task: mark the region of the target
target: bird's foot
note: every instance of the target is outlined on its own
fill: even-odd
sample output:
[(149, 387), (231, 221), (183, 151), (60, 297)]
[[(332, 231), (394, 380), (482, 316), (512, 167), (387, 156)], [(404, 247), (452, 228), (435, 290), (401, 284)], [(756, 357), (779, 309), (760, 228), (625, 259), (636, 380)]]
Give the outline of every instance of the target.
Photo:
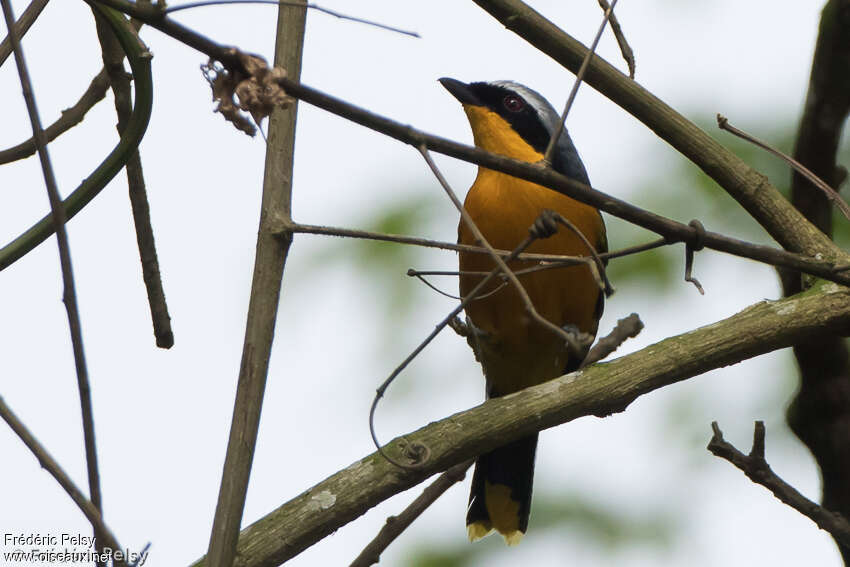
[(531, 236), (537, 239), (544, 239), (550, 237), (558, 232), (558, 218), (560, 215), (556, 212), (550, 209), (543, 209), (529, 229), (529, 232)]

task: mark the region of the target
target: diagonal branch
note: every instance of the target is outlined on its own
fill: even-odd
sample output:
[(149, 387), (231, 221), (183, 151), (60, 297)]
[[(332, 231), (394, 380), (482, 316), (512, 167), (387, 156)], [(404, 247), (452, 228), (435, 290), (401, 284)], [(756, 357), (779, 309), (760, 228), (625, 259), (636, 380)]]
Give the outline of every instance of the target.
[[(80, 509), (89, 521), (104, 544), (113, 549), (123, 549), (119, 544), (115, 536), (104, 522), (99, 509), (84, 495), (67, 474), (6, 404), (2, 397), (0, 397), (0, 416), (18, 436), (38, 460), (40, 465), (50, 473)], [(123, 562), (116, 559), (116, 565), (127, 565)]]
[[(125, 167), (128, 183), (128, 188), (144, 282), (147, 294), (156, 343), (159, 348), (170, 348), (175, 343), (160, 273), (159, 264), (151, 222), (149, 205), (139, 150), (136, 148), (128, 160)], [(124, 68), (124, 52), (107, 22), (100, 18), (94, 9), (97, 33), (101, 46), (104, 65), (114, 96), (114, 103), (118, 119), (117, 128), (120, 136), (124, 134), (132, 113), (131, 81)]]
[[(830, 283), (820, 283), (804, 294), (773, 302), (761, 302), (727, 319), (663, 341), (605, 364), (598, 364), (508, 396), (492, 399), (479, 406), (431, 424), (386, 445), (384, 449), (394, 455), (401, 455), (404, 447), (417, 443), (428, 448), (430, 457), (415, 469), (399, 469), (374, 452), (316, 485), (243, 530), (238, 545), (238, 567), (267, 567), (284, 562), (386, 499), (421, 482), (433, 474), (522, 436), (585, 416), (603, 416), (623, 410), (637, 397), (704, 372), (794, 344), (800, 337), (850, 330), (850, 290)], [(209, 565), (203, 557), (195, 566)]]
[(607, 25), (613, 14), (613, 10), (618, 0), (612, 0), (611, 4), (604, 7), (604, 16), (592, 43), (586, 54), (578, 71), (572, 87), (568, 96), (557, 127), (555, 131), (551, 136), (547, 147), (544, 153), (543, 161), (547, 164), (551, 165), (554, 152), (565, 126), (566, 121), (590, 62), (594, 55), (599, 42)]
[[(125, 131), (115, 148), (98, 166), (63, 202), (63, 208), (68, 219), (72, 218), (94, 198), (123, 167), (132, 152), (139, 144), (146, 130), (150, 118), (152, 106), (152, 80), (150, 62), (151, 55), (139, 41), (137, 35), (124, 27), (126, 23), (118, 17), (115, 30), (127, 55), (135, 80), (135, 101), (131, 118)], [(0, 271), (12, 264), (54, 233), (50, 215), (40, 220), (24, 233), (0, 249)]]
[(462, 220), (474, 235), (476, 242), (486, 248), (489, 255), (501, 272), (510, 282), (523, 302), (526, 312), (540, 325), (561, 337), (570, 348), (572, 352), (583, 358), (585, 347), (578, 338), (542, 316), (537, 310), (526, 290), (513, 271), (489, 243), (442, 174), (432, 159), (426, 147), (422, 145), (417, 148), (421, 154), (458, 211), (460, 212)]
[(810, 519), (820, 528), (830, 533), (842, 545), (850, 549), (850, 523), (844, 517), (821, 506), (810, 500), (774, 473), (765, 458), (765, 429), (763, 421), (755, 421), (753, 446), (749, 455), (744, 454), (725, 440), (717, 422), (712, 422), (713, 435), (707, 447), (711, 453), (730, 462), (755, 483), (763, 486), (772, 492), (777, 499)]
[[(47, 141), (41, 122), (29, 73), (16, 28), (10, 0), (0, 0), (14, 55), (24, 98), (29, 116), (50, 204), (52, 224), (57, 238), (63, 286), (62, 300), (66, 309), (74, 359), (79, 392), (87, 469), (91, 504), (102, 514), (102, 507), (99, 470), (97, 456), (93, 413), (90, 386), (83, 342), (82, 331), (68, 237), (65, 225), (66, 217), (54, 172), (47, 147)], [(95, 535), (99, 541), (102, 536), (93, 523)]]
[[(33, 0), (27, 7), (22, 14), (16, 21), (13, 27), (15, 32), (20, 41), (35, 22), (47, 4), (49, 0)], [(0, 67), (13, 52), (12, 43), (12, 34), (9, 34), (0, 44)]]
[[(102, 69), (92, 80), (86, 90), (72, 107), (63, 110), (61, 116), (52, 124), (45, 129), (45, 134), (48, 142), (51, 142), (68, 130), (80, 123), (91, 108), (104, 99), (109, 86), (109, 79), (105, 69)], [(7, 149), (0, 151), (0, 165), (28, 157), (36, 153), (36, 145), (33, 137), (23, 142)]]
[[(698, 166), (743, 206), (756, 221), (785, 249), (814, 255), (820, 253), (829, 258), (840, 256), (841, 252), (824, 234), (804, 218), (767, 179), (721, 145), (701, 129), (597, 55), (592, 59), (584, 81), (638, 119)], [(481, 7), (509, 29), (571, 71), (577, 72), (588, 51), (586, 47), (520, 0), (473, 0)]]
[[(784, 161), (792, 167), (794, 171), (802, 176), (821, 192), (843, 214), (846, 219), (850, 220), (850, 207), (836, 191), (804, 165), (782, 152), (774, 148), (765, 142), (731, 125), (725, 116), (717, 114), (718, 127), (761, 148)], [(839, 123), (843, 124), (843, 120)]]
[(381, 553), (432, 504), (451, 487), (464, 479), (466, 472), (472, 465), (474, 461), (467, 461), (454, 466), (438, 477), (434, 482), (424, 489), (423, 493), (398, 515), (388, 517), (385, 524), (375, 537), (348, 567), (368, 567), (379, 562)]

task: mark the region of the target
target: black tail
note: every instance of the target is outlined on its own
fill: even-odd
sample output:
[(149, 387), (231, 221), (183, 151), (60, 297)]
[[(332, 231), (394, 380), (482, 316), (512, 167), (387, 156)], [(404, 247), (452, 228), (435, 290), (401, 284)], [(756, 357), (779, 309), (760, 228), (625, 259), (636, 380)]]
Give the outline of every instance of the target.
[(535, 453), (538, 440), (538, 433), (520, 439), (480, 456), (476, 462), (473, 477), (466, 523), (470, 540), (474, 541), (486, 535), (494, 529), (503, 535), (509, 545), (517, 544), (526, 531), (529, 517), (533, 479)]

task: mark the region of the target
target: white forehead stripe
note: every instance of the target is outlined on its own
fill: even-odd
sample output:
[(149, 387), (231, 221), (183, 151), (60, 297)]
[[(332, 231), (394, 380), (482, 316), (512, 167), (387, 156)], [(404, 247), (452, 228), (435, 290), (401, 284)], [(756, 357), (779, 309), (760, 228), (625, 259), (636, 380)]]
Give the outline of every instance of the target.
[(534, 108), (550, 135), (554, 132), (556, 126), (560, 119), (559, 115), (545, 98), (537, 92), (519, 83), (509, 80), (498, 80), (489, 82), (490, 85), (510, 90), (521, 96), (528, 104)]

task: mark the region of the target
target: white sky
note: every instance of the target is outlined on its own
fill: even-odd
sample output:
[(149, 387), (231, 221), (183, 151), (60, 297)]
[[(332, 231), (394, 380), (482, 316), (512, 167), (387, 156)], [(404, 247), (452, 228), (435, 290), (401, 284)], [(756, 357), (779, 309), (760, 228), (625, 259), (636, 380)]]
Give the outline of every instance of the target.
[[(211, 111), (210, 92), (198, 69), (204, 57), (154, 30), (143, 31), (154, 57), (155, 99), (153, 119), (141, 148), (163, 276), (177, 342), (169, 352), (154, 348), (122, 173), (69, 227), (94, 402), (106, 519), (123, 544), (136, 550), (151, 540), (150, 566), (185, 565), (205, 552), (220, 479), (244, 332), (262, 177), (264, 142), (239, 134)], [(680, 536), (667, 551), (643, 545), (610, 556), (579, 529), (554, 532), (531, 528), (521, 547), (507, 551), (492, 537), (488, 566), (533, 561), (535, 565), (759, 565), (840, 565), (830, 537), (704, 449), (711, 419), (719, 420), (729, 440), (747, 449), (754, 418), (768, 421), (768, 458), (778, 473), (814, 500), (819, 497), (819, 475), (805, 448), (791, 438), (781, 420), (794, 386), (780, 377), (791, 358), (786, 352), (723, 369), (640, 399), (626, 413), (602, 420), (589, 417), (543, 434), (538, 455), (536, 494), (578, 493), (633, 518), (660, 512), (681, 513)], [(245, 513), (246, 525), (372, 450), (365, 419), (374, 388), (453, 304), (412, 282), (416, 308), (386, 325), (386, 299), (342, 262), (316, 266), (312, 259), (331, 250), (355, 251), (358, 242), (298, 236), (287, 265), (259, 442)], [(509, 78), (527, 84), (561, 107), (574, 77), (511, 33), (470, 2), (324, 1), (322, 6), (421, 32), (417, 40), (310, 12), (302, 81), (405, 123), (468, 143), (472, 139), (460, 106), (435, 81), (444, 75), (470, 81)], [(722, 0), (713, 3), (623, 0), (616, 10), (637, 57), (637, 80), (687, 116), (722, 113), (743, 128), (797, 121), (805, 91), (821, 3)], [(0, 275), (0, 394), (81, 486), (86, 486), (77, 389), (64, 309), (55, 240), (51, 239)], [(299, 111), (293, 211), (297, 221), (356, 226), (385, 205), (440, 189), (412, 149), (303, 104)], [(635, 310), (648, 326), (629, 350), (718, 319), (779, 292), (771, 269), (704, 251), (696, 272), (709, 294), (703, 297), (681, 282), (661, 301), (646, 290), (621, 288), (607, 306), (601, 330)], [(645, 127), (589, 88), (582, 87), (568, 124), (596, 187), (641, 204), (639, 189), (680, 159)], [(79, 96), (101, 65), (90, 11), (82, 1), (54, 0), (24, 42), (44, 123), (50, 123)], [(480, 402), (484, 384), (465, 344), (446, 333), (417, 361), (379, 410), (379, 432), (384, 440)], [(91, 530), (77, 508), (9, 430), (0, 429), (0, 533), (87, 533)], [(83, 125), (49, 146), (61, 189), (67, 195), (116, 143), (111, 97), (92, 111)], [(272, 57), (275, 8), (239, 6), (181, 12), (179, 20), (224, 43)], [(48, 209), (37, 159), (0, 167), (0, 243), (8, 242)], [(388, 551), (383, 563), (393, 565), (415, 546), (463, 546), (467, 486), (453, 488)], [(293, 560), (296, 566), (348, 564), (390, 515), (398, 512), (421, 488), (390, 500)], [(0, 69), (0, 147), (10, 146), (31, 135), (12, 60)], [(601, 15), (595, 0), (531, 3), (584, 43), (590, 42)], [(448, 202), (424, 235), (453, 240), (456, 215)], [(457, 188), (468, 187), (476, 168), (444, 157), (438, 161)], [(422, 266), (451, 268), (452, 254), (426, 253)], [(622, 68), (615, 43), (606, 35), (599, 53)], [(692, 432), (669, 418), (674, 410), (702, 428)], [(668, 187), (669, 199), (688, 199), (688, 187)], [(612, 247), (623, 246), (611, 229)], [(14, 1), (17, 15), (26, 2)]]

